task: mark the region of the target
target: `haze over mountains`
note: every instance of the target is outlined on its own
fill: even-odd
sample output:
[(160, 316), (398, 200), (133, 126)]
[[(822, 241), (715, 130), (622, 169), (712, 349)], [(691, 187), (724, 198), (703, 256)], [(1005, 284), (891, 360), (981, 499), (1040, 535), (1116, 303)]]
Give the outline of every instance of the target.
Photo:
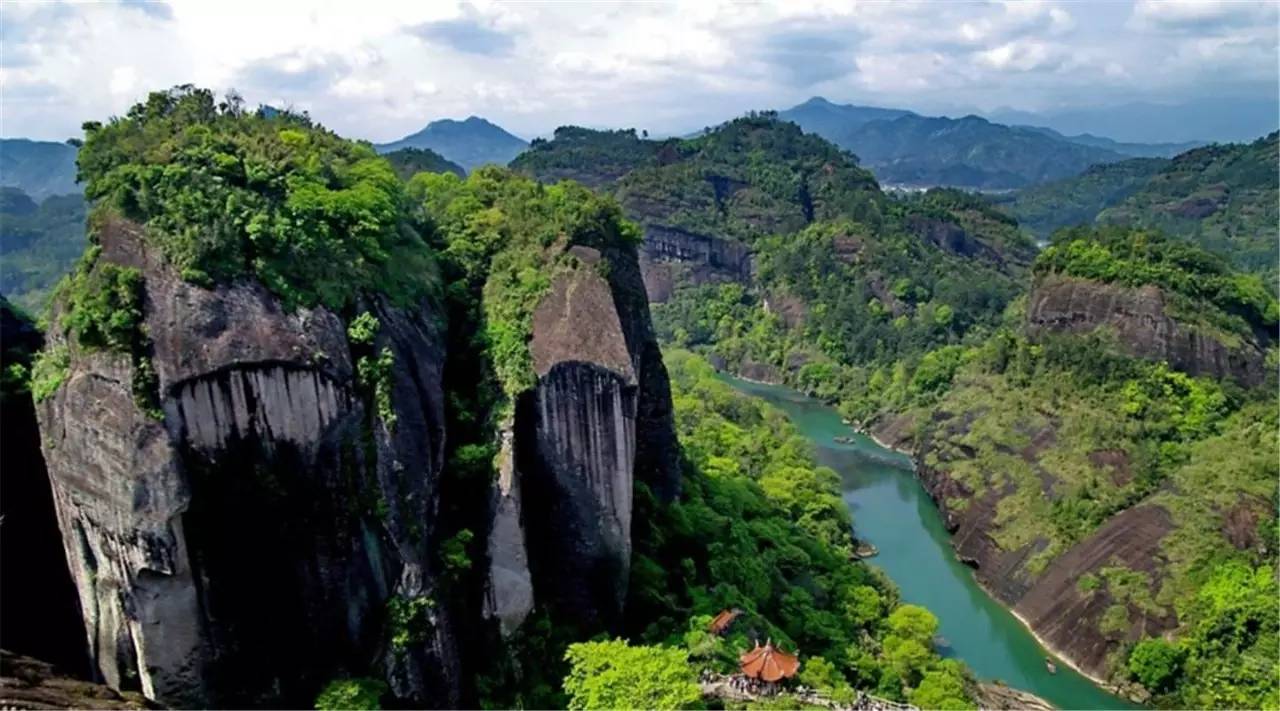
[(447, 119), (433, 121), (420, 131), (393, 142), (375, 146), (379, 152), (385, 153), (404, 148), (415, 148), (432, 150), (469, 171), (487, 163), (505, 165), (527, 147), (528, 143), (485, 119), (475, 116), (471, 116), (462, 121)]
[(856, 154), (883, 182), (919, 186), (944, 185), (980, 189), (1010, 189), (1079, 174), (1091, 165), (1118, 161), (1128, 157), (1171, 156), (1199, 144), (1131, 144), (1091, 135), (1066, 136), (1050, 128), (1003, 125), (975, 115), (960, 118), (926, 117), (907, 110), (836, 104), (817, 96), (799, 105), (778, 113), (780, 118), (792, 121)]
[(0, 186), (20, 188), (30, 196), (38, 200), (55, 195), (80, 193), (81, 189), (76, 184), (75, 147), (64, 143), (15, 138), (11, 139), (0, 139)]

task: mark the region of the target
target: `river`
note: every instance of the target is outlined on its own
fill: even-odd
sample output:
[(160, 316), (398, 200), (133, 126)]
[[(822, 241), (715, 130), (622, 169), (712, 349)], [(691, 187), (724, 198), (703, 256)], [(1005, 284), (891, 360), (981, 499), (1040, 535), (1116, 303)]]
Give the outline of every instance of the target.
[[(841, 474), (844, 500), (851, 509), (858, 537), (875, 545), (880, 553), (871, 562), (884, 570), (900, 589), (904, 601), (925, 606), (940, 619), (939, 633), (947, 645), (940, 652), (963, 661), (983, 680), (999, 680), (1042, 697), (1061, 709), (1091, 709), (1138, 708), (1107, 692), (1059, 660), (1056, 675), (1046, 671), (1045, 658), (1051, 656), (1011, 613), (979, 587), (970, 569), (956, 559), (938, 509), (914, 475), (910, 457), (881, 447), (865, 435), (853, 434), (834, 409), (791, 389), (726, 378), (738, 390), (764, 399), (781, 410), (815, 443), (819, 461)], [(834, 436), (853, 436), (852, 444), (836, 444)]]

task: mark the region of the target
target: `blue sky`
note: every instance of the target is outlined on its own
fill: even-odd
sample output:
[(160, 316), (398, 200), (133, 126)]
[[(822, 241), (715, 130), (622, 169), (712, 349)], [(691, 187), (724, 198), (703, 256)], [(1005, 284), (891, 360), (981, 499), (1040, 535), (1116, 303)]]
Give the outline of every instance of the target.
[(1006, 107), (1032, 111), (1133, 101), (1174, 102), (1221, 96), (1277, 96), (1277, 2), (841, 2), (616, 4), (612, 3), (287, 2), (223, 0), (215, 2), (0, 3), (0, 134), (58, 140), (79, 134), (80, 123), (122, 113), (148, 91), (188, 82), (221, 90), (236, 88), (249, 102), (294, 106), (344, 135), (382, 141), (400, 137), (437, 118), (482, 115), (525, 137), (545, 134), (563, 123), (649, 129), (652, 133), (685, 132), (751, 109), (784, 108), (817, 94), (834, 100), (952, 114)]

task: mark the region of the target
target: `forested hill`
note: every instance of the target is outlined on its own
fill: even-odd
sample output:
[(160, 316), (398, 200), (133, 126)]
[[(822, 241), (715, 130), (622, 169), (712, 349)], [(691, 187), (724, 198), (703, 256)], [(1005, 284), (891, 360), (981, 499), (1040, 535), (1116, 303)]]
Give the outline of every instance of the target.
[(966, 116), (958, 119), (909, 115), (895, 119), (869, 122), (839, 137), (839, 145), (857, 154), (882, 182), (915, 186), (947, 185), (975, 189), (998, 190), (1015, 188), (1077, 174), (1093, 164), (1122, 160), (1124, 156), (1111, 150), (1077, 143), (1033, 129), (1000, 125), (976, 116)]
[[(1013, 222), (981, 201), (951, 190), (901, 198), (882, 192), (871, 174), (857, 165), (855, 157), (821, 138), (767, 113), (746, 116), (726, 123), (692, 140), (647, 141), (628, 131), (601, 132), (578, 128), (560, 128), (553, 140), (536, 143), (511, 166), (546, 182), (572, 177), (616, 196), (627, 216), (640, 223), (646, 236), (641, 260), (651, 301), (664, 302), (677, 286), (750, 281), (752, 254), (764, 239), (793, 233), (813, 225), (818, 232), (843, 234), (835, 243), (848, 264), (894, 253), (880, 242), (899, 240), (906, 250), (922, 250), (942, 261), (955, 261), (960, 266), (950, 271), (933, 262), (941, 278), (982, 270), (991, 278), (972, 279), (973, 289), (996, 288), (1032, 258), (1031, 244), (1022, 237)], [(918, 260), (901, 256), (897, 268), (870, 268), (861, 275), (870, 280), (862, 306), (876, 293), (878, 301), (900, 310), (902, 299), (891, 294), (895, 278), (927, 280), (921, 265), (933, 257)], [(821, 223), (844, 223), (844, 227), (820, 227)]]
[(1028, 188), (1001, 206), (1042, 239), (1059, 227), (1093, 222), (1157, 228), (1171, 235), (1189, 239), (1246, 270), (1274, 272), (1280, 217), (1278, 182), (1275, 166), (1278, 148), (1276, 132), (1251, 143), (1214, 145), (1190, 150), (1169, 161), (1158, 159), (1138, 159), (1092, 167), (1082, 175)]
[(845, 104), (837, 104), (820, 97), (813, 97), (803, 103), (778, 112), (779, 119), (796, 123), (806, 132), (816, 134), (841, 146), (849, 133), (868, 122), (880, 120), (891, 120), (904, 116), (916, 114), (907, 110)]
[(1139, 190), (1157, 173), (1170, 163), (1163, 158), (1135, 158), (1114, 163), (1093, 165), (1081, 174), (1025, 188), (1013, 194), (994, 198), (994, 202), (1007, 212), (1039, 239), (1046, 240), (1052, 232), (1061, 227), (1093, 223), (1100, 212), (1121, 202), (1130, 195)]
[(379, 152), (386, 153), (405, 148), (429, 149), (469, 171), (486, 164), (505, 165), (529, 145), (525, 141), (483, 118), (472, 116), (464, 120), (443, 119), (431, 122), (422, 130), (398, 140), (376, 146)]
[(85, 224), (86, 210), (84, 199), (78, 194), (55, 195), (38, 202), (17, 187), (0, 187), (0, 292), (30, 313), (39, 313), (54, 285), (69, 270), (86, 246)]
[(1272, 133), (1251, 143), (1214, 145), (1189, 151), (1175, 158), (1140, 189), (1122, 202), (1098, 214), (1098, 222), (1158, 228), (1168, 233), (1189, 239), (1247, 269), (1276, 271), (1276, 243), (1280, 236), (1280, 181), (1276, 169), (1280, 133)]
[(445, 158), (433, 150), (420, 148), (402, 148), (382, 154), (390, 162), (398, 177), (406, 182), (419, 172), (442, 173), (452, 173), (464, 178), (466, 171), (461, 166)]

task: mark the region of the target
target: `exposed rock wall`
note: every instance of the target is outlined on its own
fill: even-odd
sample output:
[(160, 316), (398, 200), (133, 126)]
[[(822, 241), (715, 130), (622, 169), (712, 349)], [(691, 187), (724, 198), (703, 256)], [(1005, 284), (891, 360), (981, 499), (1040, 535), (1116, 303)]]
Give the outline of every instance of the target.
[(138, 226), (117, 220), (102, 231), (102, 259), (143, 270), (145, 322), (163, 417), (150, 415), (135, 399), (133, 363), (129, 355), (85, 351), (58, 332), (50, 336), (71, 351), (71, 369), (63, 386), (38, 409), (64, 545), (78, 590), (92, 657), (103, 679), (115, 689), (135, 688), (165, 705), (202, 706), (309, 705), (322, 684), (340, 673), (361, 672), (380, 659), (396, 695), (421, 705), (454, 706), (459, 697), (451, 624), (444, 612), (428, 604), (422, 631), (404, 648), (390, 650), (384, 620), (390, 598), (429, 599), (434, 589), (430, 558), (444, 439), (440, 374), (444, 356), (438, 329), (426, 304), (403, 311), (374, 298), (367, 306), (382, 323), (372, 348), (394, 353), (391, 383), (394, 425), (372, 415), (359, 394), (343, 321), (323, 308), (287, 313), (261, 285), (245, 281), (205, 289), (185, 282), (144, 246)]
[(1225, 343), (1205, 330), (1192, 327), (1169, 316), (1167, 298), (1157, 286), (1134, 288), (1058, 276), (1040, 279), (1031, 292), (1027, 308), (1028, 330), (1032, 336), (1047, 333), (1086, 333), (1102, 327), (1113, 330), (1121, 347), (1132, 356), (1153, 360), (1165, 360), (1173, 367), (1191, 374), (1235, 379), (1247, 385), (1259, 385), (1266, 376), (1265, 356), (1255, 339), (1247, 338), (1238, 344)]
[(643, 270), (643, 278), (649, 301), (656, 303), (666, 302), (677, 285), (684, 286), (735, 281), (745, 283), (750, 279), (752, 270), (750, 253), (745, 244), (678, 228), (654, 224), (645, 224), (644, 243), (640, 255), (640, 264)]
[(1058, 558), (1018, 601), (1014, 609), (1051, 647), (1069, 651), (1073, 663), (1093, 675), (1105, 677), (1107, 673), (1107, 655), (1124, 642), (1135, 642), (1143, 636), (1154, 636), (1176, 627), (1176, 617), (1153, 614), (1132, 605), (1126, 605), (1127, 632), (1117, 636), (1097, 632), (1106, 609), (1117, 602), (1104, 591), (1088, 592), (1080, 589), (1079, 582), (1081, 576), (1114, 565), (1155, 575), (1163, 555), (1159, 544), (1173, 526), (1169, 513), (1159, 506), (1143, 505), (1123, 511)]
[(486, 598), (486, 614), (499, 620), (503, 632), (509, 634), (537, 603), (569, 615), (585, 628), (608, 628), (620, 623), (629, 574), (632, 491), (637, 478), (666, 500), (679, 494), (679, 467), (667, 375), (649, 320), (648, 307), (634, 250), (618, 248), (604, 251), (578, 246), (570, 249), (580, 266), (560, 273), (534, 310), (531, 349), (537, 385), (518, 397), (513, 419), (503, 433), (489, 535), (490, 578)]
[[(939, 441), (962, 434), (978, 412), (955, 417), (939, 412), (925, 428), (915, 451), (919, 479), (939, 508), (952, 536), (952, 545), (961, 560), (974, 567), (977, 579), (992, 595), (1009, 607), (1049, 646), (1094, 677), (1108, 677), (1108, 656), (1125, 644), (1177, 627), (1173, 615), (1155, 614), (1130, 602), (1115, 600), (1107, 589), (1089, 591), (1080, 589), (1079, 579), (1115, 565), (1148, 575), (1152, 597), (1159, 591), (1163, 558), (1159, 543), (1173, 527), (1167, 511), (1155, 505), (1141, 505), (1123, 511), (1040, 568), (1029, 564), (1049, 543), (1042, 537), (1016, 550), (1003, 550), (992, 535), (999, 529), (998, 514), (1000, 502), (1015, 492), (1012, 482), (999, 489), (988, 485), (979, 495), (948, 473), (948, 447), (938, 447)], [(1124, 633), (1103, 631), (1102, 619), (1108, 608), (1117, 603), (1125, 604), (1128, 624)], [(954, 456), (971, 456), (962, 446)], [(925, 465), (925, 461), (937, 461), (937, 466)]]

